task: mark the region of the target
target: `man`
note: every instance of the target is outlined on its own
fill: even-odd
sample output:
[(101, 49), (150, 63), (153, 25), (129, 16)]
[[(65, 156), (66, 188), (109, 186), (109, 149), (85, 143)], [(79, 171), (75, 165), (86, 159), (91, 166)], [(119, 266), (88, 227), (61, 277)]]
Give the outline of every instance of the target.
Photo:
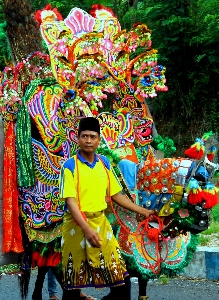
[(103, 299), (119, 299), (130, 300), (130, 280), (123, 260), (120, 253), (118, 242), (114, 236), (110, 225), (104, 214), (104, 210), (107, 206), (105, 199), (107, 195), (111, 196), (113, 201), (127, 209), (148, 217), (153, 214), (153, 210), (148, 210), (133, 203), (120, 193), (122, 189), (114, 175), (108, 159), (103, 156), (98, 156), (95, 152), (101, 140), (99, 123), (97, 119), (90, 117), (81, 119), (78, 132), (78, 142), (80, 149), (76, 156), (67, 160), (63, 165), (60, 176), (60, 198), (65, 198), (68, 210), (65, 212), (62, 237), (62, 257), (64, 284), (63, 300), (76, 299), (80, 299), (79, 292), (81, 288), (93, 286), (97, 288), (111, 287), (111, 293)]

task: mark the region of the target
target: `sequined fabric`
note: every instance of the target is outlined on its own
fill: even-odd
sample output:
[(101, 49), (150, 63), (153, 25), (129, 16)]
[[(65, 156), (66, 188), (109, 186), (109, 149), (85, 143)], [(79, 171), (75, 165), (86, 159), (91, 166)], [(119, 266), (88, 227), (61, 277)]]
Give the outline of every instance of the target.
[(19, 222), (18, 194), (17, 187), (16, 160), (15, 155), (15, 142), (14, 123), (10, 122), (7, 129), (5, 139), (5, 147), (3, 165), (3, 170), (4, 174), (3, 181), (3, 205), (2, 209), (3, 227), (3, 239), (2, 252), (8, 252), (12, 251), (18, 253), (23, 252), (22, 239), (20, 227)]
[(45, 230), (38, 230), (29, 226), (25, 224), (25, 230), (27, 235), (30, 242), (35, 240), (44, 243), (48, 243), (52, 241), (58, 237), (61, 237), (62, 233), (62, 223), (58, 224), (53, 228), (50, 229), (50, 227), (47, 229), (46, 227)]
[(20, 186), (27, 187), (35, 185), (34, 169), (33, 168), (32, 155), (31, 132), (30, 117), (28, 113), (27, 109), (23, 104), (19, 109), (17, 117), (16, 136), (16, 143), (18, 171), (18, 185)]
[(142, 241), (140, 236), (136, 236), (136, 231), (138, 224), (136, 218), (136, 214), (129, 211), (119, 206), (116, 206), (116, 212), (123, 224), (123, 227), (119, 226), (117, 233), (117, 237), (119, 244), (121, 248), (121, 251), (125, 258), (131, 259), (134, 268), (140, 271), (140, 273), (148, 275), (153, 276), (152, 272), (151, 267), (155, 268), (155, 270), (162, 266), (168, 269), (174, 270), (178, 268), (182, 268), (184, 266), (186, 259), (187, 249), (191, 241), (191, 235), (188, 231), (185, 235), (180, 235), (174, 238), (163, 238), (159, 240), (159, 256), (160, 264), (157, 263), (158, 259), (156, 256), (156, 243), (148, 239), (147, 235), (145, 234)]
[(188, 173), (193, 161), (191, 159), (181, 158), (165, 158), (160, 160), (156, 159), (148, 159), (140, 164), (138, 173), (137, 178), (137, 185), (139, 197), (139, 203), (149, 209), (154, 209), (159, 212), (159, 216), (168, 216), (173, 213), (174, 209), (173, 208), (174, 203), (180, 201), (183, 193), (183, 191)]

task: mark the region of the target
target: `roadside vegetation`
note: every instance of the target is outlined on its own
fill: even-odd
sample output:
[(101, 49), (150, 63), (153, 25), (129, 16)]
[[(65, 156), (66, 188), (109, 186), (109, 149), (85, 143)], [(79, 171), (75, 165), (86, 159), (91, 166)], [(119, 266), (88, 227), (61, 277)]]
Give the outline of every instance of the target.
[(211, 222), (209, 228), (201, 233), (199, 236), (199, 245), (202, 246), (219, 246), (219, 204), (218, 204), (212, 209), (212, 213)]

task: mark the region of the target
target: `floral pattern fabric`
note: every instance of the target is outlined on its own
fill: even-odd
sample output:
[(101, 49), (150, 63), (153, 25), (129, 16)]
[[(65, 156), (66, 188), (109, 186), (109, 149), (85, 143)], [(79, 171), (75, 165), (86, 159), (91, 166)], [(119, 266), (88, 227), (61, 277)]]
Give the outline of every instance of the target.
[(64, 219), (62, 238), (62, 258), (64, 282), (64, 287), (68, 289), (91, 287), (101, 288), (103, 287), (120, 285), (124, 283), (124, 277), (128, 275), (124, 261), (121, 255), (119, 245), (113, 233), (110, 225), (103, 212), (96, 213), (90, 213), (86, 214), (89, 226), (96, 231), (97, 231), (102, 240), (102, 244), (101, 248), (93, 248), (85, 238), (81, 227), (75, 224), (70, 213), (66, 213)]

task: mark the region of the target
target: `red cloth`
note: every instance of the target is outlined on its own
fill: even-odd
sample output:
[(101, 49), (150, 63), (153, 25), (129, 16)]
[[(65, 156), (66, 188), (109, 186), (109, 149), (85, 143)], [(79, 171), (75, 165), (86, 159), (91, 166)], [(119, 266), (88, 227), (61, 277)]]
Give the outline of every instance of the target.
[(10, 122), (7, 129), (5, 137), (4, 147), (3, 174), (3, 204), (2, 208), (3, 228), (3, 233), (2, 252), (8, 252), (12, 251), (18, 253), (23, 252), (22, 238), (19, 221), (19, 215), (18, 196), (17, 183), (16, 164), (16, 160), (15, 141), (16, 139), (14, 131), (14, 123)]
[(37, 267), (47, 266), (54, 267), (58, 265), (61, 261), (62, 257), (61, 252), (55, 252), (51, 250), (50, 249), (50, 254), (47, 256), (41, 256), (39, 252), (37, 251), (33, 252), (32, 257), (32, 266), (33, 268), (39, 266)]

